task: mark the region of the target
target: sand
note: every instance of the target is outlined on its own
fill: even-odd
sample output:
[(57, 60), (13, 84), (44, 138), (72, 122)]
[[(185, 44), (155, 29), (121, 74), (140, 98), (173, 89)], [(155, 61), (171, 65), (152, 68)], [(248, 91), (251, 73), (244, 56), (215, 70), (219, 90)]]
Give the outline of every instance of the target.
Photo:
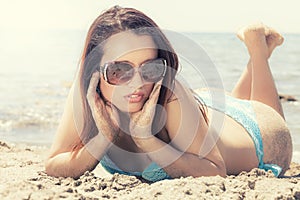
[(224, 178), (218, 176), (214, 177), (205, 177), (195, 178), (191, 177), (169, 180), (165, 180), (151, 184), (143, 182), (135, 177), (116, 174), (101, 176), (102, 170), (99, 166), (93, 172), (87, 172), (78, 179), (66, 178), (55, 178), (46, 175), (44, 171), (44, 162), (48, 151), (48, 147), (35, 146), (31, 146), (24, 144), (16, 144), (4, 142), (0, 142), (0, 199), (34, 199), (38, 200), (45, 199), (173, 199), (259, 199), (300, 199), (300, 164), (292, 163), (284, 178), (275, 178), (271, 172), (267, 172), (257, 169), (253, 169), (250, 173), (243, 172), (237, 176), (228, 176)]

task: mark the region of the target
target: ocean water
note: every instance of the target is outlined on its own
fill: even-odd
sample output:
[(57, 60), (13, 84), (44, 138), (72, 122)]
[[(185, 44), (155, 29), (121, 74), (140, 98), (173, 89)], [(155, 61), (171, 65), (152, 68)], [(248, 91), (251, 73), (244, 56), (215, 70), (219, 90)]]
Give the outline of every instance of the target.
[[(15, 142), (23, 142), (41, 145), (50, 145), (61, 117), (69, 89), (76, 72), (84, 43), (86, 31), (74, 30), (58, 30), (29, 32), (17, 30), (0, 30), (0, 37), (0, 139)], [(233, 33), (181, 33), (201, 47), (208, 55), (215, 67), (225, 89), (231, 91), (247, 63), (248, 57), (246, 48)], [(285, 38), (284, 44), (276, 49), (270, 60), (270, 64), (279, 93), (291, 95), (300, 100), (300, 34), (283, 34)], [(283, 102), (283, 107), (288, 125), (291, 131), (294, 150), (293, 160), (300, 163), (300, 102)], [(195, 76), (185, 65), (185, 60), (181, 59), (183, 68), (181, 75), (193, 83), (199, 82), (199, 76)]]

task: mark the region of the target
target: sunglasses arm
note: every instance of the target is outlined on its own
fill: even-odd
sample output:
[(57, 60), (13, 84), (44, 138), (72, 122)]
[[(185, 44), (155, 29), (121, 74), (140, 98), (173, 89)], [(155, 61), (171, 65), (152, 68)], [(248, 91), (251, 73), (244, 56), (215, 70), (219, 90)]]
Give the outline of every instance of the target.
[(105, 73), (107, 69), (108, 65), (106, 63), (104, 66), (100, 66), (100, 74), (102, 74), (105, 81), (109, 80), (107, 78), (107, 77), (106, 73)]

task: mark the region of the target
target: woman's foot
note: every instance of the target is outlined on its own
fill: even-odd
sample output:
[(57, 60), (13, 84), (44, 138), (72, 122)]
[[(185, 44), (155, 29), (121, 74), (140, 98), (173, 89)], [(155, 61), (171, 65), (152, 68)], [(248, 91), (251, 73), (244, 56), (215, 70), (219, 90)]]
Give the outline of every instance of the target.
[(273, 51), (276, 47), (281, 45), (283, 43), (284, 39), (282, 35), (275, 30), (271, 28), (269, 28), (269, 34), (266, 38), (269, 51), (269, 57), (270, 57)]
[[(266, 26), (265, 25), (261, 23), (256, 23), (258, 24), (253, 24), (240, 29), (237, 33), (238, 38), (244, 42), (248, 48), (249, 51), (254, 48), (256, 48), (259, 46), (261, 46), (260, 50), (263, 49), (265, 43), (267, 47), (266, 57), (269, 58), (275, 48), (283, 43), (284, 39), (281, 34), (280, 34), (275, 30)], [(259, 45), (257, 44), (260, 43)]]

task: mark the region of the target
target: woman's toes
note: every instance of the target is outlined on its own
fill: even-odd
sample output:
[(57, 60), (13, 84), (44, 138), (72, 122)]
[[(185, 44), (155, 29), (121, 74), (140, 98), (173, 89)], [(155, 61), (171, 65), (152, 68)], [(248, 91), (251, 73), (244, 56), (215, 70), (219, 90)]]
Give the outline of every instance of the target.
[(255, 23), (241, 28), (238, 30), (236, 34), (237, 36), (241, 41), (245, 41), (245, 35), (248, 35), (254, 33), (260, 33), (260, 34), (265, 32), (265, 28), (266, 26), (259, 22), (260, 23)]
[(269, 55), (270, 57), (273, 51), (277, 46), (277, 43), (275, 39), (277, 39), (272, 36), (274, 35), (270, 35), (268, 36), (267, 37), (267, 44), (269, 51)]
[(274, 29), (270, 28), (269, 27), (270, 32), (269, 36), (270, 35), (274, 36), (271, 38), (277, 45), (278, 46), (282, 44), (284, 40), (283, 36)]
[(244, 41), (244, 32), (246, 27), (242, 27), (244, 28), (240, 28), (237, 32), (236, 34), (238, 38), (242, 41)]
[(267, 44), (269, 51), (269, 57), (270, 57), (272, 53), (275, 48), (283, 43), (284, 39), (279, 33), (275, 33), (273, 32), (272, 34), (267, 36), (266, 38)]

